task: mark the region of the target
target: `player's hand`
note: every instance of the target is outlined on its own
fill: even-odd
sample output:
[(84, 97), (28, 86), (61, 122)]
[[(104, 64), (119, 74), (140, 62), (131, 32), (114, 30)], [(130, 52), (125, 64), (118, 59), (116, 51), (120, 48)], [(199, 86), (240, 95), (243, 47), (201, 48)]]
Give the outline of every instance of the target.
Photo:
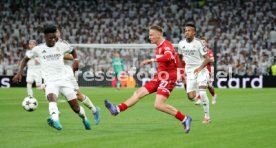
[(145, 60), (141, 62), (141, 66), (143, 66), (147, 64), (152, 63), (152, 60)]
[(202, 70), (200, 68), (196, 68), (194, 71), (194, 73), (197, 77), (198, 73)]
[(21, 82), (22, 78), (22, 75), (18, 73), (13, 77), (13, 80), (12, 78), (13, 83), (17, 83)]
[(74, 72), (78, 70), (79, 68), (79, 60), (74, 59), (76, 60), (73, 61), (72, 68)]

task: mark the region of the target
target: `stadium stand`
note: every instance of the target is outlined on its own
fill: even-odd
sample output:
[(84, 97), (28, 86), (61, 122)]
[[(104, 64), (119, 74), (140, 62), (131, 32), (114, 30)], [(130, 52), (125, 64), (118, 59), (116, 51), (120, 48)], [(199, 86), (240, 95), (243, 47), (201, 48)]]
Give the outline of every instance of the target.
[[(57, 23), (62, 26), (63, 38), (71, 43), (148, 43), (148, 38), (147, 27), (152, 24), (158, 24), (164, 27), (166, 36), (172, 43), (177, 43), (184, 37), (183, 32), (183, 27), (186, 22), (194, 22), (198, 28), (198, 32), (197, 36), (203, 36), (207, 37), (211, 48), (214, 48), (216, 43), (217, 55), (217, 69), (228, 72), (230, 66), (234, 75), (242, 76), (247, 75), (270, 75), (271, 65), (276, 64), (276, 18), (275, 14), (276, 4), (274, 0), (261, 1), (257, 0), (251, 0), (245, 1), (241, 0), (225, 1), (216, 0), (206, 1), (173, 0), (169, 1), (140, 0), (139, 2), (122, 0), (108, 0), (102, 1), (96, 0), (92, 1), (86, 0), (48, 0), (44, 1), (40, 0), (2, 0), (0, 7), (0, 75), (13, 75), (17, 66), (18, 62), (25, 54), (21, 44), (30, 39), (34, 39), (39, 42), (43, 42), (43, 34), (41, 28), (45, 22), (51, 21)], [(81, 57), (81, 62), (83, 66), (90, 65), (90, 68), (95, 71), (110, 71), (110, 66), (112, 53), (108, 50), (91, 50), (87, 49), (78, 51)], [(148, 50), (134, 51), (122, 49), (119, 51), (126, 62), (126, 67), (130, 68), (141, 59), (145, 58), (153, 52)], [(142, 51), (146, 57), (139, 57)]]

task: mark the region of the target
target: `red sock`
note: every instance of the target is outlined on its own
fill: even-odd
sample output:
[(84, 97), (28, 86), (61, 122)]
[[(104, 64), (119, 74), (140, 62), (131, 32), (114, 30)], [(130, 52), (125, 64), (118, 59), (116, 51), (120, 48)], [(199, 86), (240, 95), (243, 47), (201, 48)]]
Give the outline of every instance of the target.
[(185, 116), (186, 115), (184, 115), (179, 111), (178, 110), (175, 116), (175, 118), (176, 118), (182, 122), (184, 120)]
[(120, 112), (126, 110), (128, 107), (126, 104), (122, 103), (119, 105), (118, 106), (119, 110), (120, 108)]
[(211, 91), (213, 92), (210, 92), (213, 97), (215, 95), (215, 91)]
[(200, 95), (198, 95), (197, 99), (200, 100)]

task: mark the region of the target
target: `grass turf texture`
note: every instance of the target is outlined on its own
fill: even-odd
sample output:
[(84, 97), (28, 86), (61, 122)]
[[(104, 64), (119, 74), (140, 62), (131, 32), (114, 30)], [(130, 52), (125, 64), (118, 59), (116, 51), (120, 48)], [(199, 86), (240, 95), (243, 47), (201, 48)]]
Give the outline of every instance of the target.
[[(146, 97), (133, 107), (122, 113), (118, 117), (113, 117), (104, 106), (103, 100), (107, 98), (115, 104), (121, 103), (131, 95), (135, 89), (122, 89), (118, 92), (113, 88), (81, 88), (81, 91), (91, 98), (94, 104), (100, 107), (101, 122), (96, 127), (91, 112), (85, 107), (86, 113), (89, 117), (93, 130), (85, 131), (80, 119), (70, 108), (66, 102), (59, 102), (58, 106), (61, 112), (60, 120), (63, 128), (60, 132), (48, 126), (46, 122), (48, 116), (48, 104), (44, 97), (42, 92), (34, 90), (34, 94), (39, 103), (38, 109), (33, 112), (26, 112), (21, 106), (22, 101), (26, 95), (26, 88), (13, 88), (11, 89), (0, 89), (0, 148), (29, 147), (49, 147), (53, 148), (68, 147), (121, 148), (167, 148), (194, 147), (215, 148), (219, 147), (228, 148), (238, 147), (251, 148), (259, 147), (272, 148), (276, 147), (275, 137), (276, 135), (276, 104), (275, 89), (216, 89), (218, 96), (218, 100), (216, 105), (210, 105), (212, 124), (202, 124), (203, 114), (203, 110), (202, 106), (195, 106), (193, 102), (189, 102), (182, 89), (175, 89), (167, 102), (181, 110), (184, 113), (192, 116), (193, 120), (191, 130), (189, 134), (184, 134), (183, 128), (180, 122), (173, 117), (158, 111), (153, 108), (155, 94)], [(64, 100), (61, 96), (59, 100)]]

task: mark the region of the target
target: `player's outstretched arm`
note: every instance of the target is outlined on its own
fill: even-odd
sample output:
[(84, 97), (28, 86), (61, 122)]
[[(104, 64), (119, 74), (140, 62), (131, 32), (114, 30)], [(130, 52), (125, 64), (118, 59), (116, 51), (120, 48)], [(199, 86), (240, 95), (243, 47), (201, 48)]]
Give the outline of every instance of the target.
[(147, 59), (147, 60), (142, 61), (140, 65), (143, 66), (150, 63), (154, 62), (154, 60), (152, 58), (151, 60)]
[(19, 67), (19, 69), (17, 73), (13, 78), (12, 80), (14, 83), (18, 83), (21, 82), (23, 71), (25, 67), (26, 66), (28, 61), (29, 61), (29, 58), (28, 57), (24, 57), (21, 61)]

